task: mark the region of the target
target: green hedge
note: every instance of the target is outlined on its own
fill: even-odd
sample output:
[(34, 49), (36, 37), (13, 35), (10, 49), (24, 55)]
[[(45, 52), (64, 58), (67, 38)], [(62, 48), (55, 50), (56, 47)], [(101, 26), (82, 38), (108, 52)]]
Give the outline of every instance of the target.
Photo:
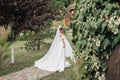
[(84, 62), (83, 67), (86, 71), (85, 70), (83, 77), (82, 75), (82, 80), (104, 80), (105, 78), (105, 72), (107, 68), (106, 60), (108, 60), (112, 50), (120, 41), (120, 9), (118, 4), (110, 2), (110, 0), (76, 0), (76, 4), (75, 11), (74, 19), (72, 23), (73, 31), (73, 43), (75, 44), (75, 48), (74, 52), (76, 57), (83, 58), (84, 58)]

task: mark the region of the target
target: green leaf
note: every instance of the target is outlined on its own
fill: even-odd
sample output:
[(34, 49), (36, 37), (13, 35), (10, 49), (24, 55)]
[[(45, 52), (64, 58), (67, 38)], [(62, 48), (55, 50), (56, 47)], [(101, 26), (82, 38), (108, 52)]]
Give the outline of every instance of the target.
[(80, 43), (81, 48), (82, 48), (86, 45), (87, 41), (86, 40), (82, 40)]
[(103, 22), (102, 27), (101, 33), (105, 32), (107, 25), (108, 24), (104, 23)]
[(102, 35), (98, 35), (99, 40), (102, 41), (104, 40), (105, 35), (103, 34), (104, 35), (100, 34)]
[(111, 44), (110, 40), (106, 38), (103, 42), (102, 44), (103, 48), (104, 49), (105, 49)]
[(120, 31), (117, 36), (113, 39), (112, 44), (112, 48), (114, 48), (116, 44), (120, 41)]
[(102, 66), (101, 66), (103, 71), (105, 71), (107, 68), (107, 64), (103, 63), (102, 62)]
[(96, 26), (99, 28), (99, 26), (100, 28), (103, 21), (103, 19), (98, 19)]

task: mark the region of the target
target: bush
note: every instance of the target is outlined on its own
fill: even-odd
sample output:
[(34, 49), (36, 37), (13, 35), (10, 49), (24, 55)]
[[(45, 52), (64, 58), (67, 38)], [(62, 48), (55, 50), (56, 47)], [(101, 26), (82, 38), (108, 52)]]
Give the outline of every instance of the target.
[(86, 0), (88, 1), (82, 0), (76, 0), (76, 3), (74, 19), (72, 23), (73, 31), (73, 42), (75, 45), (75, 50), (74, 52), (76, 57), (82, 58), (86, 59), (85, 60), (83, 65), (85, 70), (83, 77), (82, 75), (82, 80), (104, 80), (105, 78), (105, 72), (107, 68), (106, 60), (109, 59), (110, 54), (111, 56), (111, 51), (120, 41), (120, 17), (119, 19), (120, 9), (117, 3), (111, 3), (110, 0), (109, 1), (99, 0)]
[(0, 66), (1, 64), (4, 60), (8, 58), (8, 55), (6, 54), (4, 54), (7, 50), (10, 45), (10, 44), (11, 43), (7, 42), (8, 34), (4, 27), (0, 27)]

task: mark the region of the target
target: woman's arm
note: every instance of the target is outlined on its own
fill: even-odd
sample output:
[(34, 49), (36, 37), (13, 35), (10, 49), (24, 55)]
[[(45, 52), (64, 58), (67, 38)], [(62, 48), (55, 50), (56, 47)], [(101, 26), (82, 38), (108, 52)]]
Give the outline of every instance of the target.
[(63, 37), (62, 41), (63, 45), (63, 48), (65, 48), (65, 42)]

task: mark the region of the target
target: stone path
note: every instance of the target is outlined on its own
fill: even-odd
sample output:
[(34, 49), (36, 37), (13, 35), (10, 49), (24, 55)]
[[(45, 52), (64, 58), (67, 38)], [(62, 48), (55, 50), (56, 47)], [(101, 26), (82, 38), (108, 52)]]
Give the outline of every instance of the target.
[(0, 80), (37, 80), (48, 75), (52, 74), (54, 72), (50, 72), (38, 69), (34, 67), (29, 67), (31, 68), (28, 68), (21, 70), (17, 72), (12, 73), (4, 76), (0, 77)]

